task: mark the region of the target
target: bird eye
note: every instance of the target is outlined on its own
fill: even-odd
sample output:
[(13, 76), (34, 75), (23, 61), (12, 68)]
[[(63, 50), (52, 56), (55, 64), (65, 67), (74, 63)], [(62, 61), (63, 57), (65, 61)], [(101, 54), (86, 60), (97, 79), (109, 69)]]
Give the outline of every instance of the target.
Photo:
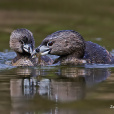
[(54, 42), (55, 41), (52, 41), (48, 42), (47, 46), (52, 46)]

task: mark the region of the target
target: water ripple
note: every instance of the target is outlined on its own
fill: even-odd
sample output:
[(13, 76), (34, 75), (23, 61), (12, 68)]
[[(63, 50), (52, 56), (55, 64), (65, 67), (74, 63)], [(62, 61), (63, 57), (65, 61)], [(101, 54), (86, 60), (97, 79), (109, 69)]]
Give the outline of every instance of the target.
[(114, 66), (114, 64), (85, 64), (85, 68), (113, 68)]

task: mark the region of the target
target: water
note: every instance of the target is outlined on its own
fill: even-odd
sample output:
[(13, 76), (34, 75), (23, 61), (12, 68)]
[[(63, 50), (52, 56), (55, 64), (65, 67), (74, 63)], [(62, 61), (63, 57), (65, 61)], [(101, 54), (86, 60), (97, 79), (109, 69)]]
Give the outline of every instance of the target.
[(0, 110), (1, 114), (75, 114), (82, 113), (88, 114), (92, 112), (93, 114), (96, 113), (108, 113), (112, 114), (114, 110), (114, 109), (109, 107), (114, 104), (114, 91), (113, 86), (114, 88), (114, 81), (113, 83), (114, 77), (114, 69), (113, 65), (95, 65), (97, 64), (90, 65), (86, 65), (82, 67), (70, 66), (56, 66), (34, 67), (13, 67), (9, 65), (5, 64), (5, 63), (9, 62), (14, 58), (15, 54), (14, 52), (1, 52), (0, 55), (1, 60), (0, 67)]
[(63, 66), (57, 65), (41, 67), (14, 67), (10, 66), (11, 60), (16, 56), (14, 52), (10, 52), (3, 49), (10, 49), (9, 44), (9, 38), (11, 33), (14, 29), (21, 28), (26, 28), (33, 32), (35, 40), (35, 47), (39, 46), (44, 38), (48, 35), (56, 31), (61, 30), (67, 30), (71, 29), (79, 32), (83, 37), (87, 41), (91, 41), (105, 47), (108, 50), (114, 55), (114, 43), (113, 45), (114, 37), (114, 0), (78, 0), (63, 0), (59, 1), (55, 0), (23, 0), (22, 2), (18, 0), (2, 0), (0, 3), (0, 114), (92, 114), (114, 114), (114, 108), (110, 108), (110, 105), (114, 105), (114, 65), (106, 65), (98, 64), (100, 65), (92, 64), (93, 65), (87, 64), (84, 66)]

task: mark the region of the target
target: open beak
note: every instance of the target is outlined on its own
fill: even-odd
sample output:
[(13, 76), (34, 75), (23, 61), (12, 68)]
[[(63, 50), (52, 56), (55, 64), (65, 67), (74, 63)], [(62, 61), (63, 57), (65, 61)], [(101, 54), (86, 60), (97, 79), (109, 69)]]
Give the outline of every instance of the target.
[(41, 56), (49, 54), (50, 50), (51, 49), (47, 46), (42, 45), (42, 46), (37, 47), (32, 53), (31, 55), (33, 56), (34, 55), (37, 53), (40, 53), (40, 55), (43, 55)]
[(33, 52), (31, 44), (24, 44), (23, 47), (24, 51), (31, 54)]
[(49, 54), (50, 50), (51, 49), (47, 46), (42, 45), (42, 46), (39, 47), (39, 48), (41, 55), (45, 55)]

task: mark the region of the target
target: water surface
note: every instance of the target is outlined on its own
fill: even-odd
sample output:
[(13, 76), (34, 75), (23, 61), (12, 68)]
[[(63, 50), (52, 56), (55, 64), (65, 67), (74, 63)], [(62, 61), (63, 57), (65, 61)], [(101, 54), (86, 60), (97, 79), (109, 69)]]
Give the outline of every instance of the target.
[(114, 65), (106, 65), (98, 64), (100, 65), (92, 64), (94, 65), (74, 66), (61, 66), (57, 65), (53, 66), (37, 67), (14, 67), (10, 66), (11, 61), (16, 55), (15, 53), (10, 51), (9, 42), (10, 35), (13, 30), (19, 28), (26, 28), (32, 31), (35, 39), (35, 43), (36, 47), (41, 44), (42, 40), (48, 35), (56, 31), (61, 30), (67, 30), (71, 29), (79, 32), (83, 37), (87, 41), (91, 41), (99, 44), (104, 47), (108, 50), (114, 55), (114, 44), (113, 46), (114, 38), (114, 0), (69, 0), (63, 0), (59, 1), (51, 0), (2, 0), (0, 3), (0, 114), (77, 114), (81, 113), (82, 114), (114, 114), (114, 108), (110, 108), (110, 105), (114, 105)]
[(113, 79), (114, 81), (114, 76), (113, 74), (114, 70), (112, 65), (97, 65), (73, 66), (50, 66), (40, 67), (42, 66), (36, 67), (13, 67), (9, 65), (5, 64), (13, 58), (12, 53), (14, 56), (14, 52), (6, 52), (8, 53), (1, 52), (1, 56), (0, 77), (0, 109), (2, 113), (3, 114), (7, 113), (12, 114), (66, 114), (70, 114), (83, 113), (87, 114), (92, 112), (93, 114), (96, 113), (113, 113), (114, 109), (109, 107), (114, 104), (114, 90), (113, 88), (114, 84)]

